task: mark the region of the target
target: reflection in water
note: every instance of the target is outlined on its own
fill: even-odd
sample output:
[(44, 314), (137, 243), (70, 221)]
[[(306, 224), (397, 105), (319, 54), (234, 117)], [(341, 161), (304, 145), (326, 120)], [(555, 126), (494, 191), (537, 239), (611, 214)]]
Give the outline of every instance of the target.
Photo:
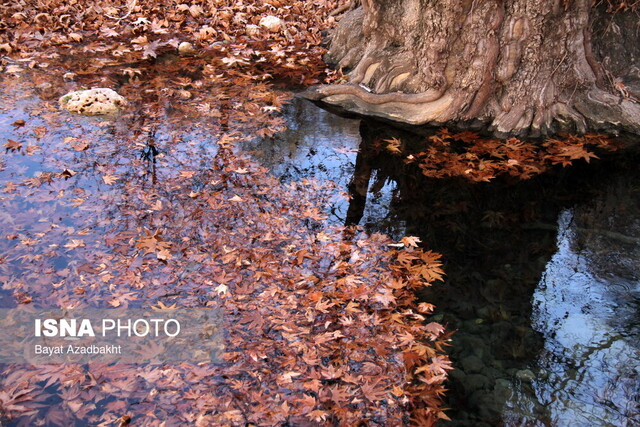
[[(563, 169), (526, 182), (510, 183), (503, 181), (473, 184), (458, 180), (425, 179), (401, 157), (389, 155), (381, 141), (398, 136), (409, 149), (424, 144), (424, 138), (370, 122), (360, 123), (361, 142), (354, 136), (354, 121), (345, 121), (305, 105), (293, 104), (291, 116), (298, 122), (293, 130), (253, 148), (257, 158), (285, 179), (319, 178), (333, 180), (351, 196), (347, 207), (340, 203), (333, 219), (348, 224), (358, 224), (371, 232), (380, 231), (394, 236), (417, 235), (432, 249), (443, 254), (447, 280), (424, 293), (425, 300), (438, 306), (434, 317), (456, 331), (449, 352), (456, 368), (451, 374), (448, 406), (453, 425), (565, 425), (571, 421), (583, 425), (631, 425), (638, 416), (638, 306), (639, 212), (636, 159), (612, 166), (606, 162)], [(599, 238), (584, 239), (589, 230), (598, 230)], [(623, 229), (615, 223), (634, 224), (634, 229)], [(341, 148), (350, 155), (333, 158)], [(614, 205), (616, 213), (602, 208)]]
[[(345, 189), (353, 171), (353, 164), (360, 141), (358, 130), (358, 121), (344, 119), (331, 115), (309, 103), (295, 98), (291, 105), (286, 106), (287, 130), (268, 138), (246, 142), (242, 148), (249, 151), (262, 165), (268, 168), (283, 181), (298, 181), (304, 178), (335, 182), (339, 189)], [(345, 197), (338, 197), (329, 209), (329, 220), (337, 224), (343, 222), (346, 215), (347, 205)]]
[[(605, 271), (598, 273), (593, 267), (601, 253), (595, 252), (599, 247), (593, 238), (591, 244), (581, 248), (577, 243), (579, 234), (589, 232), (583, 229), (579, 231), (572, 210), (566, 210), (559, 216), (558, 249), (547, 266), (544, 276), (534, 295), (536, 310), (533, 326), (546, 336), (544, 348), (538, 359), (538, 366), (549, 374), (549, 379), (534, 385), (539, 398), (546, 405), (551, 419), (558, 425), (575, 422), (593, 425), (622, 425), (629, 420), (639, 420), (640, 384), (640, 357), (638, 315), (640, 296), (640, 283), (636, 277), (626, 277)], [(629, 236), (619, 234), (628, 238), (617, 241), (609, 237), (619, 256), (625, 258), (637, 254), (637, 244), (627, 253), (624, 246), (629, 246)], [(548, 387), (548, 383), (558, 385), (553, 389)]]

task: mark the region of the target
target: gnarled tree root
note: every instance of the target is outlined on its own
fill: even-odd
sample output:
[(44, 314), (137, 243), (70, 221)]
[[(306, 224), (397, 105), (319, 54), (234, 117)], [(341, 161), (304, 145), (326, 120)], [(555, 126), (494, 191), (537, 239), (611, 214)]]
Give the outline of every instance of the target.
[(444, 123), (448, 118), (443, 115), (455, 98), (446, 92), (446, 88), (432, 89), (424, 92), (412, 94), (397, 92), (378, 94), (370, 92), (359, 85), (346, 84), (338, 85), (325, 85), (313, 87), (297, 95), (314, 102), (324, 107), (330, 107), (334, 111), (351, 113), (415, 125), (421, 125), (427, 123)]

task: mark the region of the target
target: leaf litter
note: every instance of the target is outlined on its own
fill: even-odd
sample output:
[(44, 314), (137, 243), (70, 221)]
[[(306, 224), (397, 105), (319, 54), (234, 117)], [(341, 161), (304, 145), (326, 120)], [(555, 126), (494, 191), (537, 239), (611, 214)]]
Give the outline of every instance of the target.
[[(51, 2), (2, 4), (0, 11), (10, 31), (0, 34), (5, 73), (0, 74), (0, 137), (5, 148), (0, 159), (0, 281), (11, 305), (29, 304), (41, 307), (157, 307), (211, 307), (223, 311), (224, 351), (221, 363), (196, 365), (4, 365), (0, 381), (0, 418), (19, 425), (161, 425), (165, 424), (234, 425), (432, 424), (444, 416), (441, 406), (448, 361), (443, 351), (450, 334), (427, 318), (433, 307), (417, 301), (414, 291), (442, 279), (439, 255), (420, 249), (418, 238), (408, 237), (395, 247), (388, 237), (327, 225), (325, 208), (338, 191), (330, 182), (307, 180), (284, 184), (237, 148), (239, 142), (269, 136), (285, 129), (281, 109), (292, 95), (278, 85), (311, 84), (338, 77), (322, 64), (322, 33), (333, 21), (327, 14), (338, 5), (332, 1), (219, 1), (186, 3), (144, 0), (131, 2)], [(112, 87), (129, 101), (120, 115), (90, 118), (74, 116), (57, 109), (57, 96), (85, 87)], [(261, 19), (269, 14), (281, 20), (279, 32), (260, 27)], [(195, 50), (185, 49), (176, 51), (181, 42), (190, 42)]]

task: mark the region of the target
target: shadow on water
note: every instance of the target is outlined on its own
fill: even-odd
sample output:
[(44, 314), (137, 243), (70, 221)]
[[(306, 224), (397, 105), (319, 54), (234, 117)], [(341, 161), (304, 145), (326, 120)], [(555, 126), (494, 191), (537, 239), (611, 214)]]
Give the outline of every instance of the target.
[(372, 232), (381, 231), (395, 236), (418, 235), (428, 248), (443, 254), (447, 282), (430, 287), (421, 297), (437, 306), (434, 317), (456, 331), (449, 353), (456, 369), (450, 375), (448, 399), (450, 425), (564, 425), (569, 422), (581, 425), (633, 425), (640, 417), (639, 343), (640, 282), (640, 187), (639, 154), (624, 153), (605, 160), (558, 170), (524, 182), (498, 181), (474, 184), (454, 179), (427, 179), (416, 168), (378, 146), (381, 139), (397, 137), (418, 145), (424, 138), (364, 120), (359, 126), (360, 139), (353, 134), (357, 121), (339, 119), (305, 104), (292, 104), (289, 117), (297, 123), (288, 131), (255, 147), (254, 155), (284, 180), (307, 178), (330, 179), (349, 192), (351, 202), (339, 202), (333, 207), (334, 221), (357, 224)]

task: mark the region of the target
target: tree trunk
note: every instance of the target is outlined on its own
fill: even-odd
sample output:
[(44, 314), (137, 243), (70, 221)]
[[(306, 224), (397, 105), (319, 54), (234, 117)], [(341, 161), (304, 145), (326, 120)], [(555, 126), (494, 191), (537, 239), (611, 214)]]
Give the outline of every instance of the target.
[(594, 7), (591, 0), (467, 0), (463, 1), (415, 0), (362, 0), (362, 5), (344, 16), (332, 37), (328, 60), (348, 73), (349, 83), (313, 87), (302, 96), (345, 111), (411, 124), (451, 124), (466, 128), (486, 126), (497, 135), (539, 136), (564, 131), (582, 133), (590, 131), (616, 132), (620, 130), (640, 134), (639, 84), (640, 80), (640, 25), (636, 12), (605, 13), (604, 7)]

